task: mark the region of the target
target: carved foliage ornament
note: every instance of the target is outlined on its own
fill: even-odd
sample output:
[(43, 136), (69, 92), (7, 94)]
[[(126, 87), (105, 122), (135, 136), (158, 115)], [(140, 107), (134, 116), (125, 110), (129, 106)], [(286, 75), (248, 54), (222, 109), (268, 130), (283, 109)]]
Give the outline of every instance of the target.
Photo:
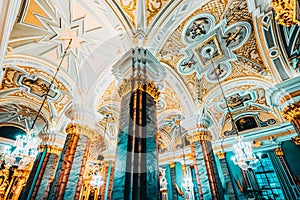
[[(160, 94), (159, 90), (154, 83), (154, 82), (144, 78), (143, 77), (143, 76), (138, 75), (140, 76), (134, 78), (135, 80), (140, 79), (142, 83), (142, 84), (138, 81), (132, 80), (132, 78), (128, 79), (124, 79), (119, 87), (119, 94), (120, 96), (124, 96), (126, 94), (131, 91), (134, 91), (138, 89), (146, 92), (154, 98), (154, 99), (156, 103), (158, 99)], [(134, 81), (134, 85), (132, 88), (132, 84)]]
[(299, 117), (300, 115), (300, 100), (299, 102), (292, 104), (284, 108), (282, 112), (281, 113), (282, 117), (287, 120), (290, 121), (291, 121)]
[(277, 15), (276, 15), (275, 19), (277, 20), (278, 24), (280, 24), (284, 26), (287, 26), (300, 25), (300, 4), (299, 0), (273, 0), (270, 5), (275, 9)]

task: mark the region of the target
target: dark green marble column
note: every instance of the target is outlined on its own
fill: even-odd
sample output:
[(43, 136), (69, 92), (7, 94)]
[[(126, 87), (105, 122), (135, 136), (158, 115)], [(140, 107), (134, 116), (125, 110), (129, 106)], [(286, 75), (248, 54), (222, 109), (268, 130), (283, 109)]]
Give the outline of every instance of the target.
[(269, 153), (271, 161), (274, 167), (274, 169), (282, 187), (282, 190), (286, 199), (289, 200), (296, 199), (300, 199), (300, 190), (293, 178), (289, 168), (285, 160), (284, 155), (284, 154), (281, 148), (276, 148), (275, 151)]
[[(119, 125), (119, 131), (115, 167), (114, 179), (112, 193), (112, 199), (117, 200), (121, 200), (125, 199), (132, 200), (140, 199), (147, 200), (159, 199), (157, 151), (156, 139), (157, 123), (156, 102), (159, 95), (158, 89), (153, 82), (153, 74), (157, 66), (153, 66), (154, 61), (149, 60), (155, 58), (151, 56), (149, 51), (142, 49), (135, 49), (129, 53), (125, 59), (129, 65), (119, 66), (115, 67), (115, 71), (122, 71), (122, 74), (131, 74), (131, 76), (124, 78), (119, 86), (119, 93), (121, 97), (121, 109)], [(147, 66), (148, 61), (151, 65)], [(153, 71), (148, 71), (149, 68)], [(119, 75), (114, 74), (118, 77)]]
[(221, 168), (225, 181), (225, 187), (226, 185), (225, 192), (223, 193), (227, 194), (229, 199), (232, 200), (236, 199), (236, 195), (233, 186), (233, 182), (230, 175), (228, 165), (226, 158), (226, 153), (221, 151), (221, 152), (216, 153), (220, 162)]

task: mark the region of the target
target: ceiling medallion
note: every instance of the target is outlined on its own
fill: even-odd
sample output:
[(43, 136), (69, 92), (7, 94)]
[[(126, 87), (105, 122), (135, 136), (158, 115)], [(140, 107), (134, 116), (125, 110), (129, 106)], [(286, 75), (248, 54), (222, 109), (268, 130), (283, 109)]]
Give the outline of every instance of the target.
[(206, 14), (201, 14), (194, 17), (187, 23), (183, 30), (183, 41), (188, 45), (183, 51), (185, 56), (178, 65), (177, 69), (181, 74), (186, 75), (196, 72), (198, 78), (200, 78), (204, 72), (208, 71), (208, 75), (205, 77), (211, 82), (215, 82), (216, 78), (211, 68), (213, 61), (219, 70), (219, 78), (222, 79), (228, 76), (231, 71), (231, 66), (229, 62), (237, 59), (236, 55), (233, 51), (241, 47), (248, 39), (252, 30), (250, 23), (244, 21), (238, 22), (226, 27), (227, 22), (225, 18), (216, 25), (215, 22), (215, 18), (210, 14), (204, 13)]

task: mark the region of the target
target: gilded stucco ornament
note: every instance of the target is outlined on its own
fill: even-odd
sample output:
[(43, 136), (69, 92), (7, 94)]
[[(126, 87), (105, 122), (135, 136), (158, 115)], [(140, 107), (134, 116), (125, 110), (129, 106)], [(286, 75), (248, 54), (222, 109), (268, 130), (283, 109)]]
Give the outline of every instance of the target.
[(289, 121), (291, 121), (299, 117), (300, 115), (300, 100), (299, 102), (292, 104), (286, 107), (282, 110), (281, 114), (283, 118)]
[[(119, 94), (120, 96), (124, 96), (126, 94), (131, 91), (134, 91), (138, 89), (146, 92), (154, 98), (155, 102), (158, 100), (160, 93), (158, 88), (153, 81), (146, 79), (143, 76), (139, 75), (136, 78), (135, 76), (134, 86), (132, 86), (133, 78), (128, 79), (124, 79), (119, 87)], [(137, 81), (138, 79), (142, 82)]]
[(283, 148), (275, 148), (275, 154), (278, 156), (283, 156), (284, 154), (283, 150), (281, 149)]
[(300, 25), (300, 2), (297, 0), (273, 0), (270, 5), (273, 7), (276, 13), (277, 14), (275, 18), (280, 25), (287, 26)]
[(93, 139), (92, 140), (96, 138), (99, 139), (99, 143), (101, 143), (101, 141), (104, 145), (104, 137), (98, 138), (98, 134), (99, 135), (101, 134), (87, 125), (79, 124), (75, 124), (71, 123), (65, 128), (67, 134), (71, 134), (78, 135), (80, 134), (85, 135), (91, 139)]
[(41, 145), (39, 146), (38, 147), (39, 152), (43, 152), (46, 148), (47, 153), (53, 154), (60, 155), (60, 154), (62, 150), (63, 149), (57, 146), (51, 145)]
[(223, 159), (225, 159), (226, 153), (227, 152), (221, 151), (217, 152), (216, 154), (220, 160)]
[(297, 137), (291, 138), (291, 141), (295, 143), (295, 144), (300, 146), (300, 136), (295, 136)]
[[(203, 13), (191, 18), (184, 27), (183, 30), (182, 40), (188, 44), (184, 50), (185, 57), (178, 63), (177, 68), (178, 72), (184, 75), (188, 75), (196, 72), (197, 77), (200, 78), (203, 74), (207, 74), (206, 79), (210, 82), (216, 82), (217, 80), (216, 75), (221, 79), (226, 78), (231, 72), (231, 66), (229, 62), (237, 59), (237, 55), (233, 52), (243, 46), (250, 36), (252, 31), (251, 24), (245, 21), (241, 21), (227, 26), (227, 20), (225, 19), (216, 24), (216, 20), (214, 16), (208, 13)], [(217, 74), (214, 74), (216, 70)]]

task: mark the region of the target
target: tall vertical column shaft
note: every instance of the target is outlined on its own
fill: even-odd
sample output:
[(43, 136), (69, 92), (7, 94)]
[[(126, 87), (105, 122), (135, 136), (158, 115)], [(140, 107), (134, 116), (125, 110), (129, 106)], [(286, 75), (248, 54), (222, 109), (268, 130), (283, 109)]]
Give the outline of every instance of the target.
[(162, 66), (155, 60), (153, 55), (147, 50), (137, 48), (126, 54), (120, 66), (113, 67), (113, 72), (116, 77), (124, 76), (119, 87), (119, 93), (121, 97), (121, 109), (119, 125), (119, 130), (113, 187), (112, 194), (112, 199), (146, 199), (159, 199), (158, 174), (157, 151), (156, 139), (157, 125), (156, 101), (159, 95), (158, 89), (152, 80), (159, 76), (157, 69)]
[(83, 176), (84, 172), (87, 162), (89, 150), (91, 140), (90, 139), (93, 135), (97, 134), (96, 132), (86, 125), (78, 124), (69, 124), (66, 129), (67, 135), (66, 139), (57, 168), (57, 172), (51, 188), (49, 193), (48, 200), (79, 199), (81, 189), (82, 185)]
[(50, 184), (52, 183), (54, 177), (53, 177), (56, 169), (59, 157), (61, 150), (62, 149), (56, 146), (46, 145), (40, 145), (39, 148), (39, 152), (40, 152), (35, 161), (24, 189), (22, 195), (20, 199), (24, 200), (35, 199), (44, 199), (48, 196)]
[(269, 153), (273, 166), (282, 187), (282, 189), (284, 193), (284, 195), (287, 200), (298, 199), (300, 198), (300, 192), (299, 188), (295, 182), (293, 178), (289, 168), (286, 162), (284, 157), (284, 153), (281, 148), (276, 148), (275, 151)]
[(199, 131), (187, 136), (187, 139), (193, 144), (195, 155), (195, 161), (198, 166), (198, 172), (200, 176), (201, 187), (202, 191), (203, 198), (204, 200), (213, 199), (219, 200), (224, 198), (223, 190), (219, 175), (218, 173), (214, 155), (212, 148), (211, 141), (211, 134), (207, 131)]
[(226, 153), (222, 151), (215, 154), (218, 156), (220, 163), (222, 172), (225, 179), (226, 191), (227, 194), (229, 199), (232, 200), (236, 199), (236, 195), (233, 186), (233, 182), (231, 177), (230, 174), (227, 161), (226, 158)]

